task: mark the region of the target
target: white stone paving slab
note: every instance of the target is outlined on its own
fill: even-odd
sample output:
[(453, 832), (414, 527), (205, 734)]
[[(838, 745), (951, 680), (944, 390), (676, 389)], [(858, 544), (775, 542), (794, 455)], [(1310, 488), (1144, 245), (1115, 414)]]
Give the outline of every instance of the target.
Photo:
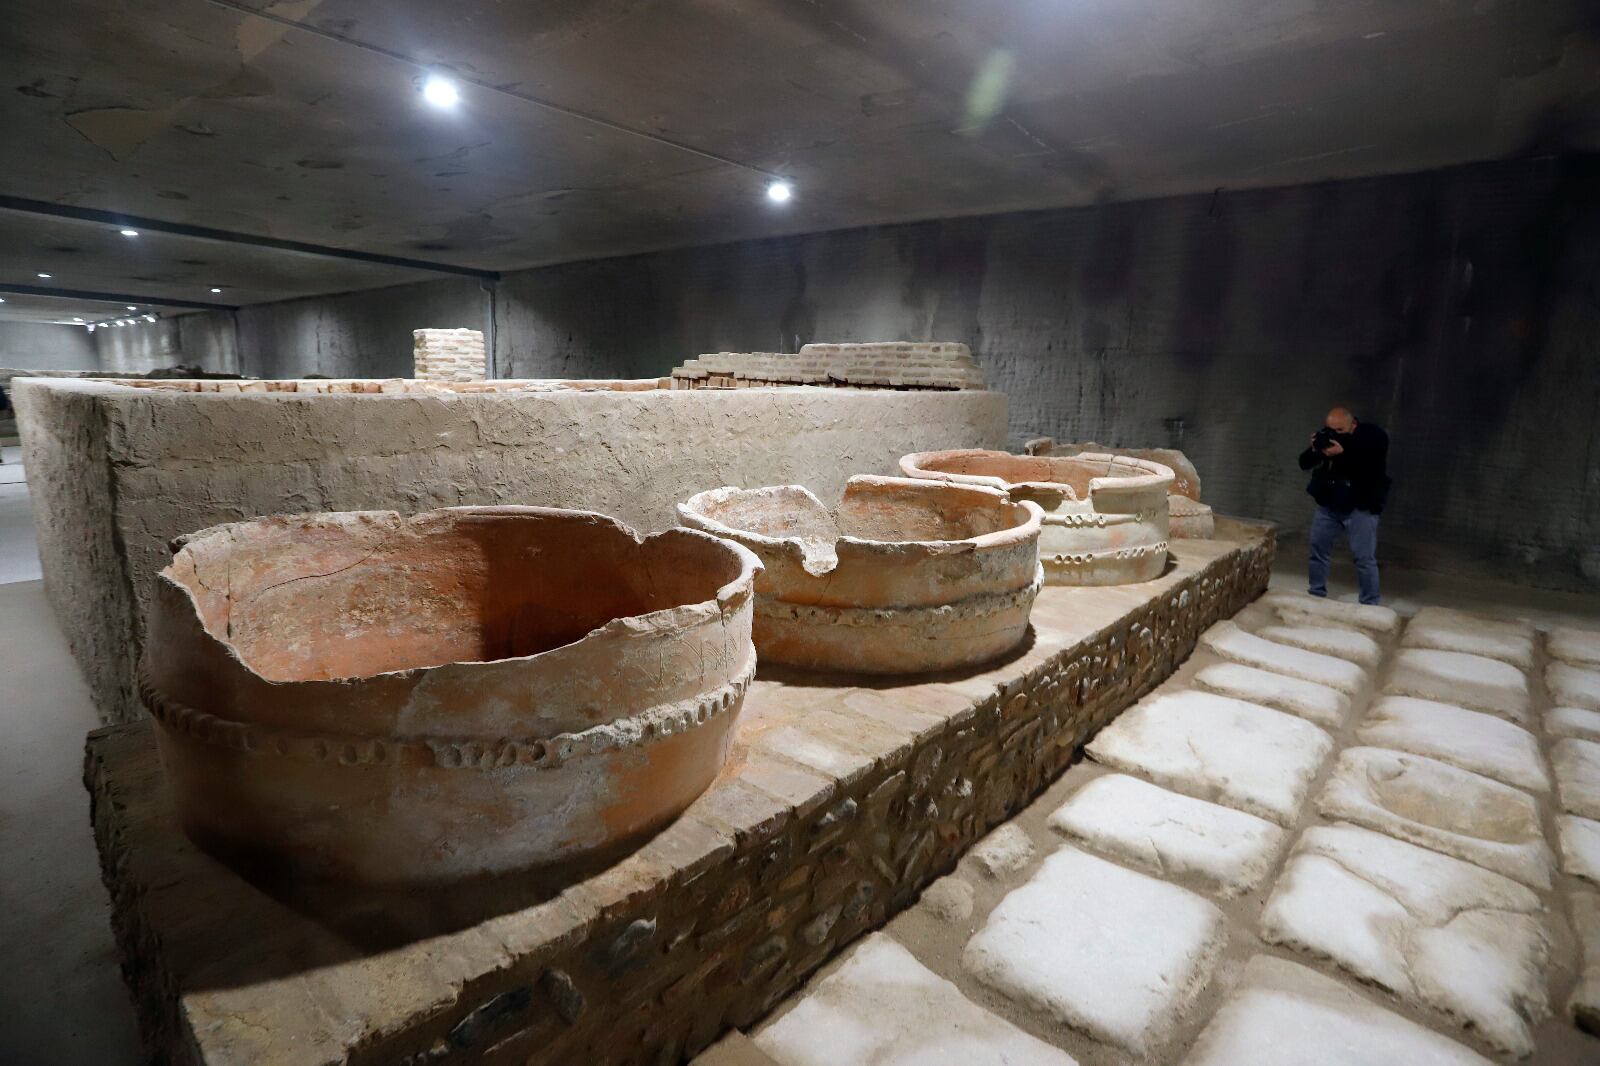
[(1529, 717), (1529, 690), (1527, 676), (1515, 667), (1498, 660), (1466, 653), (1402, 647), (1395, 655), (1384, 690), (1386, 694), (1414, 696), (1498, 714), (1520, 724), (1527, 724)]
[(1545, 732), (1553, 737), (1573, 737), (1596, 741), (1600, 741), (1600, 712), (1571, 707), (1556, 707), (1546, 713), (1544, 718)]
[(1532, 792), (1549, 792), (1550, 784), (1536, 737), (1520, 727), (1494, 715), (1412, 697), (1388, 696), (1377, 699), (1359, 728), (1357, 738), (1362, 744), (1424, 755)]
[(1551, 945), (1540, 915), (1542, 900), (1526, 886), (1471, 864), (1372, 831), (1343, 826), (1310, 828), (1302, 838), (1262, 915), (1262, 938), (1329, 959), (1355, 975), (1390, 990), (1405, 1001), (1437, 1009), (1480, 1035), (1500, 1052), (1520, 1057), (1535, 1050), (1531, 1026), (1550, 1013), (1544, 981)]
[(954, 923), (968, 920), (973, 913), (975, 901), (975, 890), (970, 883), (953, 874), (936, 880), (923, 892), (920, 902), (929, 913), (941, 920)]
[(1557, 819), (1558, 840), (1562, 858), (1562, 868), (1565, 872), (1588, 881), (1600, 888), (1600, 821), (1569, 815), (1560, 815)]
[(1226, 937), (1225, 919), (1217, 907), (1196, 894), (1068, 847), (1048, 857), (1029, 882), (1003, 899), (965, 949), (962, 966), (975, 978), (1021, 1005), (1100, 1040), (1144, 1056), (1160, 1045), (1210, 976)]
[(955, 986), (922, 965), (910, 952), (881, 932), (865, 938), (840, 967), (805, 992), (796, 1006), (754, 1036), (756, 1046), (783, 1066), (976, 1066), (990, 1064), (1013, 1066), (1077, 1066), (1072, 1056), (1039, 1040), (967, 999)]
[(1407, 624), (1401, 642), (1402, 646), (1463, 652), (1499, 659), (1525, 670), (1532, 669), (1538, 638), (1538, 630), (1526, 620), (1499, 618), (1448, 608), (1430, 606), (1419, 609)]
[(991, 878), (1001, 879), (1022, 869), (1031, 861), (1035, 853), (1034, 844), (1025, 831), (1013, 823), (1006, 823), (993, 831), (971, 848), (969, 856), (980, 869)]
[(1268, 708), (1211, 693), (1186, 690), (1161, 694), (1141, 700), (1098, 734), (1086, 749), (1091, 758), (1113, 768), (1145, 775), (1161, 785), (1198, 798), (1218, 802), (1285, 825), (1292, 824), (1313, 778), (1334, 745), (1326, 732), (1304, 720)]
[(1399, 630), (1401, 622), (1399, 615), (1392, 609), (1378, 605), (1363, 605), (1317, 597), (1285, 590), (1268, 590), (1259, 601), (1272, 609), (1287, 620), (1314, 619), (1346, 624), (1380, 635), (1390, 635)]
[(1204, 890), (1227, 899), (1255, 887), (1266, 877), (1286, 838), (1285, 831), (1263, 818), (1174, 792), (1136, 778), (1116, 773), (1089, 782), (1051, 815), (1049, 825), (1091, 850), (1098, 851), (1124, 863), (1171, 880), (1191, 879)]
[(1311, 624), (1294, 625), (1268, 625), (1258, 630), (1257, 635), (1268, 640), (1348, 660), (1370, 671), (1382, 658), (1382, 648), (1372, 637), (1352, 629)]
[(1338, 728), (1345, 721), (1351, 706), (1349, 696), (1333, 688), (1266, 670), (1225, 661), (1205, 667), (1195, 675), (1195, 684), (1217, 693), (1291, 713), (1323, 726)]
[(1577, 665), (1600, 669), (1600, 630), (1556, 627), (1550, 630), (1547, 637), (1547, 649), (1552, 657)]
[(1600, 669), (1588, 669), (1563, 662), (1553, 662), (1546, 668), (1545, 679), (1553, 702), (1559, 705), (1575, 707), (1590, 710), (1600, 710)]
[(1367, 674), (1357, 665), (1342, 659), (1277, 643), (1247, 632), (1230, 620), (1222, 620), (1202, 634), (1201, 642), (1224, 659), (1328, 686), (1349, 694), (1359, 692), (1366, 684)]
[(1581, 889), (1572, 894), (1572, 916), (1574, 930), (1579, 943), (1580, 965), (1579, 980), (1568, 1002), (1569, 1015), (1578, 1027), (1589, 1033), (1600, 1035), (1600, 893)]
[(1199, 1037), (1184, 1066), (1491, 1066), (1490, 1061), (1464, 1046), (1378, 1006), (1338, 982), (1303, 966), (1260, 954), (1248, 961), (1243, 979)]
[(1318, 802), (1319, 811), (1330, 818), (1346, 820), (1477, 864), (1537, 888), (1550, 888), (1553, 856), (1543, 836), (1537, 803), (1525, 792), (1433, 759), (1371, 747), (1351, 747), (1342, 752)]
[(1551, 757), (1562, 809), (1569, 813), (1591, 818), (1600, 818), (1600, 743), (1572, 738), (1565, 738), (1555, 743), (1551, 750)]

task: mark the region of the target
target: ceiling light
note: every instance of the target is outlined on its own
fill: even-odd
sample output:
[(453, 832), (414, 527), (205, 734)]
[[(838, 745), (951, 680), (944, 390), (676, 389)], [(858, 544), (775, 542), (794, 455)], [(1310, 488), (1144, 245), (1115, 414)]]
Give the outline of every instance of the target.
[(44, 279), (49, 279), (53, 276), (48, 273), (40, 272), (35, 275), (39, 278)]
[(452, 108), (459, 102), (460, 96), (456, 83), (449, 78), (438, 74), (431, 74), (426, 79), (422, 87), (423, 98), (430, 104), (439, 108)]
[(154, 314), (148, 314), (144, 316), (146, 321), (154, 323), (153, 322), (157, 321), (157, 316)]
[(2, 303), (7, 302), (2, 298), (0, 298), (0, 303)]
[(767, 198), (776, 203), (783, 203), (789, 201), (793, 194), (793, 188), (790, 182), (782, 180), (774, 180), (767, 187)]
[(209, 291), (214, 294), (221, 293), (222, 289), (219, 287), (212, 287)]
[(132, 311), (136, 310), (136, 305), (125, 305), (127, 310)]
[(119, 231), (122, 236), (130, 238), (138, 237), (140, 235), (138, 230), (128, 228), (124, 228)]
[(85, 320), (80, 317), (74, 317), (73, 322), (77, 323), (81, 323)]

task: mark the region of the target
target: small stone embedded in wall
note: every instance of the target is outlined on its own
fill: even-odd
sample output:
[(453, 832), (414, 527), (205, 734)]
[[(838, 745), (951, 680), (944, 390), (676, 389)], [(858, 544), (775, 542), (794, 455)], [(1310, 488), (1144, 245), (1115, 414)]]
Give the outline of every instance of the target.
[(464, 328), (444, 329), (414, 329), (414, 376), (416, 380), (449, 383), (479, 382), (487, 379), (487, 358), (482, 331)]

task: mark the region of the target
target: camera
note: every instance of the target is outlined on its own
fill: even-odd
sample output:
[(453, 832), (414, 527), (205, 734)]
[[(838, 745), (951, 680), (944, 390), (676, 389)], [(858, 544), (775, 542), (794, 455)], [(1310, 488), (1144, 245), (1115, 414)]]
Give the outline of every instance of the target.
[(1313, 446), (1317, 452), (1321, 453), (1330, 445), (1337, 441), (1338, 434), (1334, 429), (1324, 426), (1316, 431), (1313, 440)]

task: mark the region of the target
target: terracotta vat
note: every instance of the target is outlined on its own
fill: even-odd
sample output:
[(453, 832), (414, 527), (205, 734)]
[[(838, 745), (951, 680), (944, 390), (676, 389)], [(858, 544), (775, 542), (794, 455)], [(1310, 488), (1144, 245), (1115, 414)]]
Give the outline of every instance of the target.
[(1215, 520), (1213, 509), (1208, 505), (1184, 495), (1168, 494), (1169, 518), (1169, 534), (1172, 539), (1209, 539), (1215, 536)]
[(1103, 453), (1085, 453), (1072, 456), (1021, 456), (999, 451), (966, 449), (908, 454), (900, 460), (901, 470), (908, 476), (1000, 489), (1015, 500), (1036, 502), (1044, 515), (1040, 539), (1040, 555), (1048, 584), (1057, 585), (1112, 585), (1152, 580), (1165, 570), (1169, 529), (1167, 494), (1175, 478), (1172, 469), (1153, 461)]
[[(1182, 451), (1174, 449), (1124, 449), (1115, 449), (1115, 454), (1153, 461), (1172, 470), (1176, 479), (1168, 492), (1169, 524), (1169, 539), (1209, 539), (1215, 537), (1215, 522), (1213, 509), (1201, 501), (1200, 477), (1197, 470)], [(1101, 453), (1113, 450), (1095, 442), (1062, 444), (1048, 436), (1027, 441), (1024, 446), (1025, 455), (1069, 456), (1087, 452)]]
[(759, 560), (735, 544), (682, 528), (644, 537), (603, 514), (529, 507), (446, 508), (406, 517), (392, 512), (354, 512), (267, 518), (221, 526), (178, 538), (172, 563), (159, 574), (140, 679), (141, 697), (156, 720), (163, 763), (187, 833), (210, 851), (272, 863), (293, 873), (385, 884), (428, 883), (576, 861), (634, 844), (675, 817), (709, 785), (723, 764), (734, 722), (755, 667), (750, 614)]
[(677, 507), (683, 524), (741, 543), (759, 556), (766, 569), (757, 577), (754, 640), (762, 660), (809, 668), (880, 674), (918, 673), (976, 664), (1001, 656), (1025, 639), (1029, 612), (1042, 582), (1037, 556), (1042, 513), (1032, 502), (1015, 503), (994, 489), (858, 475), (849, 479), (839, 506), (832, 512), (805, 487), (794, 485), (749, 489), (726, 487), (700, 493)]

